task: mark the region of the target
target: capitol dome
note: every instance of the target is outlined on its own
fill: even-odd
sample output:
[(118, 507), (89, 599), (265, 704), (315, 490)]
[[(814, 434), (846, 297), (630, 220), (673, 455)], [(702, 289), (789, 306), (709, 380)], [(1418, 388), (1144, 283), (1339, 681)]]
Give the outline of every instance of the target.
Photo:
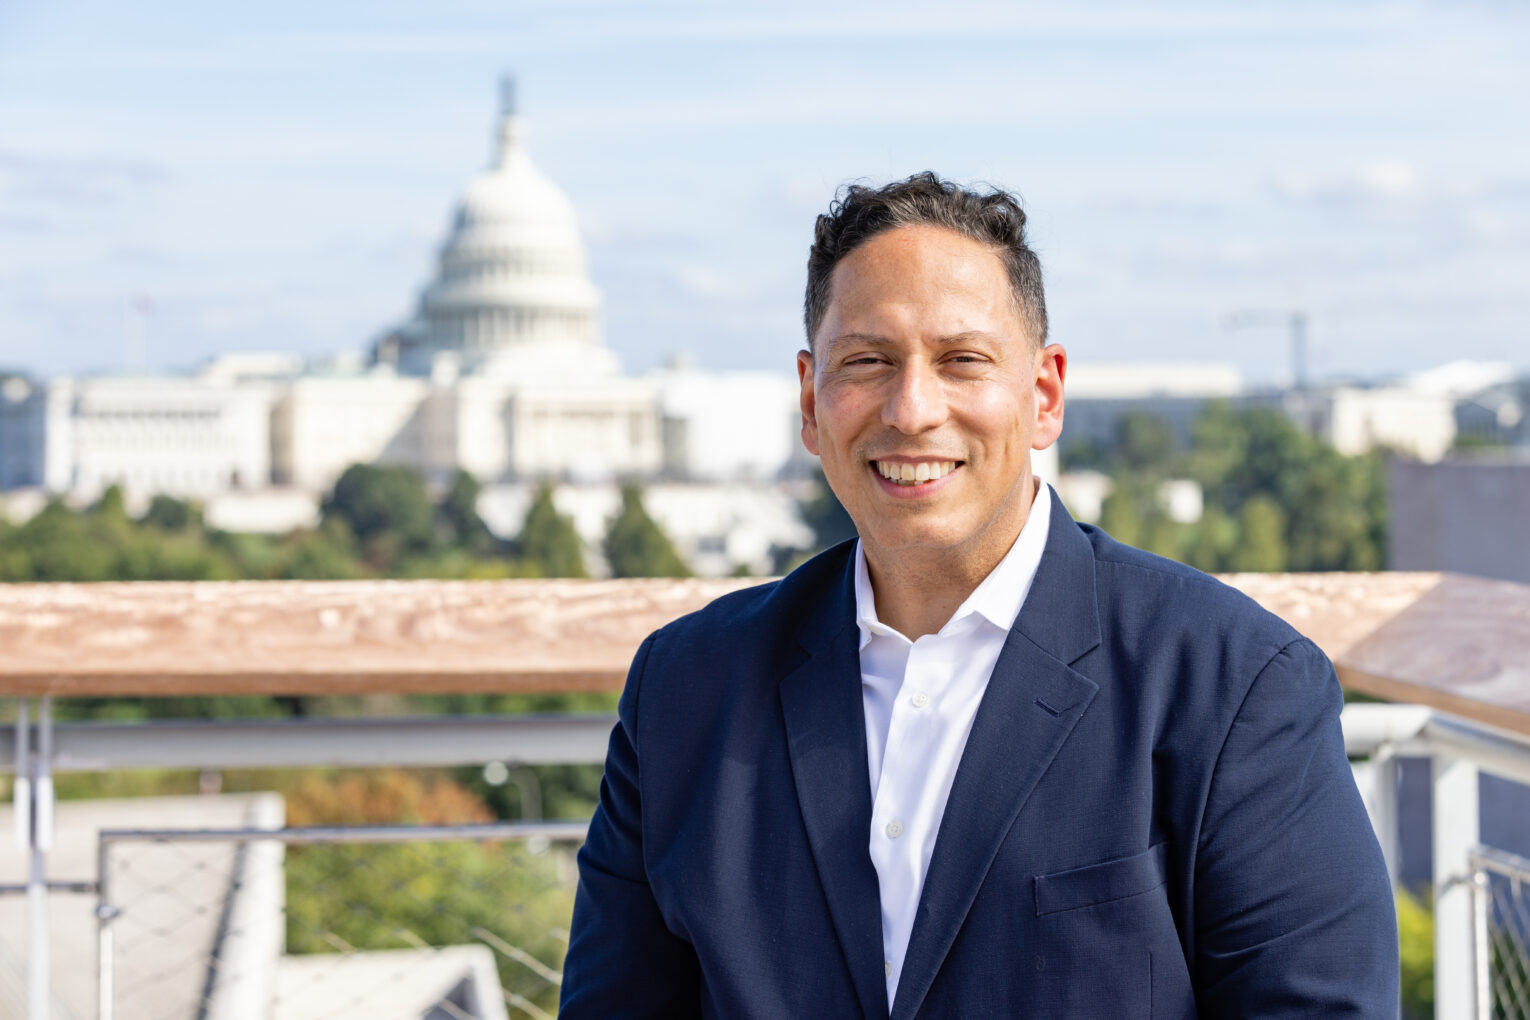
[(525, 366), (562, 361), (573, 346), (592, 364), (604, 364), (611, 356), (601, 343), (599, 319), (600, 294), (588, 278), (585, 252), (573, 206), (567, 196), (531, 162), (524, 145), (524, 124), (515, 107), (512, 83), (504, 83), (495, 157), (489, 168), (470, 179), (438, 258), (436, 276), (423, 292), (415, 318), (396, 335), (397, 361), (404, 371), (424, 373), (439, 353), (456, 352), (464, 370), (479, 372), (498, 362)]

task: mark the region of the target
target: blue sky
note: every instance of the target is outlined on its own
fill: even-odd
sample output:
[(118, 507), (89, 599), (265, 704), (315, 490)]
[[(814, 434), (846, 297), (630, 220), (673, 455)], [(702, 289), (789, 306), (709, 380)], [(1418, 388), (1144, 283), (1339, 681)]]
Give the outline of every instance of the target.
[(1288, 372), (1285, 336), (1278, 328), (1227, 331), (1221, 321), (1236, 309), (1308, 310), (1315, 375), (1394, 375), (1462, 356), (1530, 364), (1530, 12), (1518, 3), (1020, 4), (503, 2), (223, 4), (12, 0), (0, 5), (0, 364), (44, 373), (186, 366), (225, 350), (286, 349), (317, 355), (361, 347), (410, 312), (463, 183), (488, 160), (500, 72), (517, 74), (533, 158), (576, 202), (606, 306), (606, 339), (634, 371), (681, 351), (712, 368), (789, 367), (800, 340), (801, 275), (812, 219), (842, 182), (934, 168), (951, 177), (997, 182), (1023, 194), (1046, 271), (1054, 335), (1078, 362), (1093, 360), (1230, 360), (1258, 381)]

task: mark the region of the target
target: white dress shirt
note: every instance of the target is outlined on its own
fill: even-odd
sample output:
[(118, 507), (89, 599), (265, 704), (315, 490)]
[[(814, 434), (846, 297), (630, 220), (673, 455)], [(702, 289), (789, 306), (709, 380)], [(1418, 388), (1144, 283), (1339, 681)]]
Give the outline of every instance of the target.
[(878, 874), (888, 1003), (893, 1001), (930, 859), (952, 784), (978, 707), (1007, 636), (1033, 583), (1048, 536), (1050, 512), (1049, 486), (1041, 484), (1020, 535), (1001, 561), (970, 595), (940, 631), (913, 641), (879, 621), (865, 557), (858, 541), (855, 556), (855, 592), (872, 807), (870, 856)]

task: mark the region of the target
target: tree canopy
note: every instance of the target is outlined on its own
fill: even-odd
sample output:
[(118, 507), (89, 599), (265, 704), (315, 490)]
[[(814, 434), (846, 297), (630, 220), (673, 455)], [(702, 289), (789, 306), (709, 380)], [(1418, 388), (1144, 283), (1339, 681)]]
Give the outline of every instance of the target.
[(604, 552), (614, 577), (690, 577), (690, 571), (663, 530), (648, 513), (643, 503), (641, 487), (630, 483), (622, 486), (620, 510), (609, 526), (604, 542)]
[(570, 518), (558, 512), (554, 503), (552, 485), (543, 483), (535, 493), (516, 542), (522, 561), (531, 573), (544, 577), (562, 577), (581, 578), (587, 576), (583, 555), (583, 544)]
[[(1100, 525), (1115, 538), (1209, 571), (1331, 571), (1380, 569), (1384, 561), (1386, 518), (1385, 471), (1380, 453), (1348, 456), (1301, 430), (1274, 407), (1238, 409), (1216, 401), (1196, 420), (1189, 451), (1179, 452), (1167, 440), (1167, 426), (1153, 427), (1140, 417), (1123, 419), (1117, 448), (1109, 457), (1115, 489), (1105, 502)], [(1190, 525), (1171, 521), (1156, 491), (1170, 477), (1188, 477), (1201, 485), (1204, 504), (1200, 520)]]

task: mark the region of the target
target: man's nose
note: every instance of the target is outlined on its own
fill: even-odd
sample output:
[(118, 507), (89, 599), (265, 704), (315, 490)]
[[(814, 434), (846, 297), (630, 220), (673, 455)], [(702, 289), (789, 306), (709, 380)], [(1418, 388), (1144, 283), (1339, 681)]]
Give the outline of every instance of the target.
[(919, 434), (939, 426), (947, 418), (947, 403), (943, 385), (935, 372), (928, 366), (912, 362), (903, 366), (894, 379), (883, 406), (883, 423), (906, 435)]

